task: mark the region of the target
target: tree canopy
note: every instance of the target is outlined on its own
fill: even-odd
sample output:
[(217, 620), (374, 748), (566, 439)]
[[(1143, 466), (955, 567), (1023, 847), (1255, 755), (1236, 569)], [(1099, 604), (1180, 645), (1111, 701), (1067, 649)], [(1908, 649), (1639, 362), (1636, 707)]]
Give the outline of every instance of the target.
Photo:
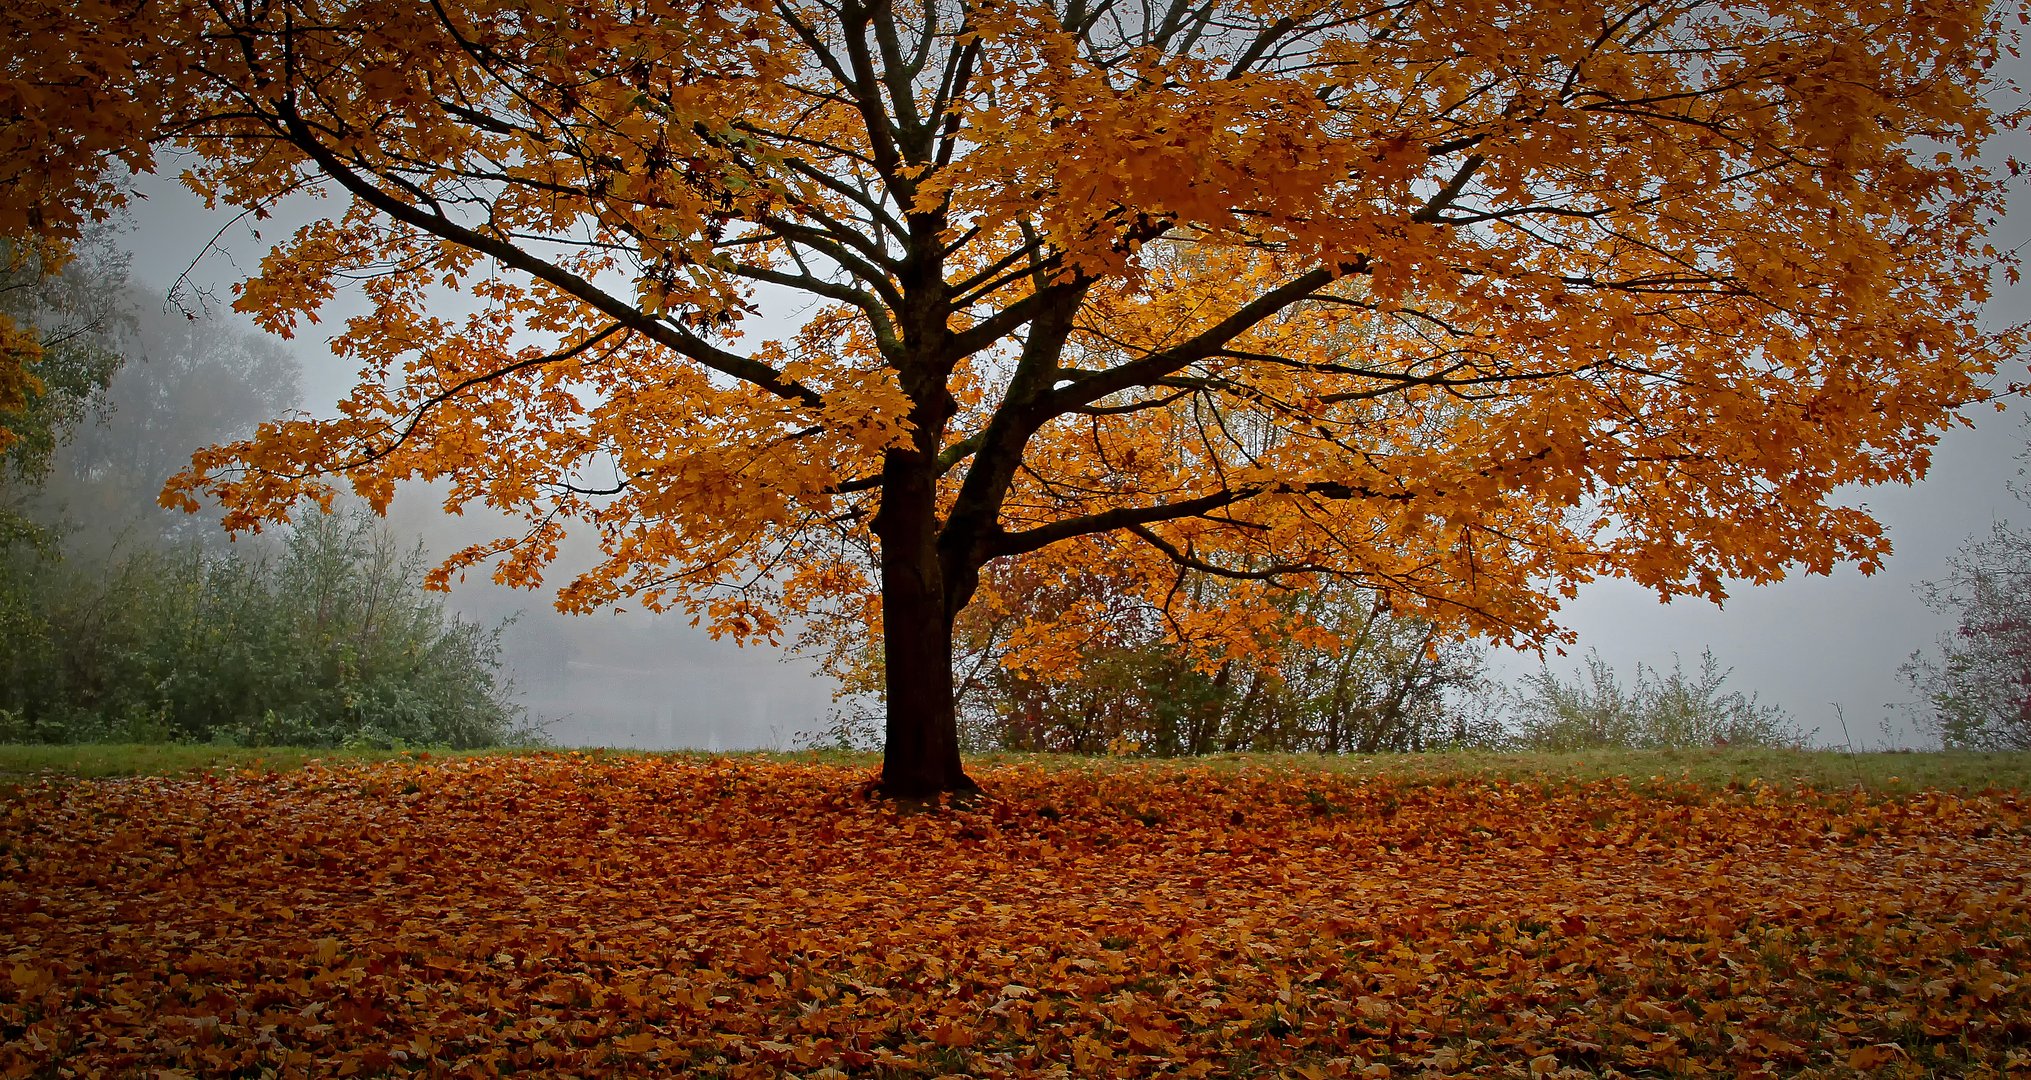
[[(1556, 602), (1590, 577), (1620, 574), (1670, 597), (1883, 558), (1878, 523), (1831, 498), (1839, 485), (1912, 480), (1952, 409), (1976, 399), (2019, 342), (1974, 326), (2000, 258), (1984, 241), (2004, 188), (1975, 155), (2002, 125), (1982, 86), (2019, 13), (1967, 0), (1447, 0), (937, 0), (266, 0), (23, 0), (0, 16), (18, 50), (1, 63), (0, 230), (60, 239), (119, 199), (111, 161), (146, 170), (171, 146), (206, 200), (265, 212), (293, 195), (327, 197), (333, 211), (275, 247), (234, 302), (275, 333), (295, 333), (348, 281), (370, 306), (333, 338), (362, 376), (332, 417), (287, 419), (198, 456), (164, 497), (218, 496), (232, 528), (254, 527), (343, 482), (381, 506), (404, 478), (445, 481), (449, 508), (478, 502), (527, 515), (528, 531), (456, 555), (439, 576), (486, 563), (503, 583), (533, 585), (573, 519), (599, 531), (605, 560), (561, 584), (560, 606), (684, 605), (719, 633), (771, 637), (786, 610), (864, 611), (888, 684), (887, 791), (906, 796), (969, 787), (954, 739), (950, 628), (995, 559), (1113, 559), (1159, 604), (1187, 570), (1234, 578), (1234, 602), (1176, 627), (1241, 649), (1276, 618), (1276, 585), (1331, 575), (1439, 626), (1516, 642), (1556, 635)], [(470, 315), (443, 315), (432, 297), (449, 288), (473, 298)], [(788, 331), (755, 317), (764, 307), (795, 312)]]

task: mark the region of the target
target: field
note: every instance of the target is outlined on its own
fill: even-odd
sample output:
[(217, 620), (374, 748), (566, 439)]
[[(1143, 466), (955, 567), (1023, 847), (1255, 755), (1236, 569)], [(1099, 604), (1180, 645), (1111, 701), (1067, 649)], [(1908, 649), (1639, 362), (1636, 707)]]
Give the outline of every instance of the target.
[(1214, 1076), (2011, 1075), (2031, 1065), (2031, 816), (2022, 757), (1727, 755), (1305, 760), (1226, 759), (1191, 766), (998, 758), (975, 766), (989, 796), (965, 810), (915, 811), (866, 798), (867, 762), (568, 753), (367, 759), (222, 752), (194, 761), (2, 749), (0, 766), (0, 1069), (6, 1075), (197, 1075)]

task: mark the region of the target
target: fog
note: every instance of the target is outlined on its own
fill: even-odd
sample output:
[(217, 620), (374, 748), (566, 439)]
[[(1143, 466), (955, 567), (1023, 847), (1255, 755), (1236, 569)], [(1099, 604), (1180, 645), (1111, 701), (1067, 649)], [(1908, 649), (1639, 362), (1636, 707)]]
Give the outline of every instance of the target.
[[(1693, 668), (1705, 648), (1733, 673), (1729, 685), (1784, 707), (1820, 744), (1861, 748), (1922, 744), (1923, 738), (1895, 705), (1907, 696), (1896, 669), (1913, 651), (1927, 647), (1951, 624), (1921, 603), (1913, 587), (1944, 572), (1948, 558), (1968, 536), (2025, 512), (2008, 491), (2026, 435), (2021, 410), (1968, 412), (1975, 427), (1946, 434), (1927, 478), (1916, 486), (1854, 490), (1846, 501), (1866, 507), (1886, 525), (1895, 549), (1882, 572), (1868, 578), (1848, 567), (1828, 577), (1799, 576), (1767, 586), (1734, 585), (1725, 607), (1685, 600), (1667, 605), (1626, 582), (1604, 581), (1584, 588), (1563, 612), (1578, 642), (1545, 658), (1556, 671), (1573, 672), (1582, 652), (1594, 648), (1630, 679), (1637, 663), (1668, 669), (1677, 657)], [(559, 745), (726, 749), (784, 746), (820, 724), (831, 706), (831, 684), (782, 649), (714, 642), (680, 616), (627, 611), (568, 617), (551, 609), (549, 591), (526, 592), (495, 586), (478, 572), (454, 588), (448, 604), (463, 616), (491, 622), (514, 617), (504, 636), (504, 655), (525, 704)], [(166, 299), (172, 283), (183, 281), (179, 296), (227, 297), (275, 238), (322, 205), (285, 206), (282, 220), (257, 223), (207, 211), (170, 179), (146, 177), (128, 236), (134, 255), (132, 277), (150, 295)], [(472, 541), (503, 535), (480, 515), (446, 516), (426, 491), (401, 493), (391, 514), (395, 528), (420, 536), (439, 557)], [(350, 312), (343, 292), (318, 326), (310, 326), (288, 345), (303, 365), (304, 408), (321, 414), (352, 385), (352, 370), (324, 350), (325, 330)], [(1996, 326), (2026, 319), (2027, 291), (2009, 286), (1991, 303), (1985, 319)], [(1497, 650), (1489, 656), (1493, 673), (1507, 678), (1536, 668), (1538, 655)], [(1999, 247), (2020, 243), (2031, 231), (2021, 213), (2002, 224)], [(563, 581), (590, 545), (568, 552), (552, 581)], [(245, 322), (215, 301), (206, 316), (239, 326)], [(782, 321), (789, 312), (765, 310), (764, 321)]]
[[(479, 569), (452, 587), (447, 604), (463, 616), (490, 624), (511, 618), (503, 634), (503, 660), (527, 709), (557, 745), (720, 750), (791, 747), (799, 734), (817, 728), (830, 707), (833, 683), (819, 676), (812, 663), (766, 645), (735, 646), (730, 640), (713, 640), (681, 614), (625, 610), (573, 615), (555, 611), (548, 588), (532, 591), (499, 587)], [(390, 511), (390, 525), (404, 535), (417, 535), (438, 559), (471, 542), (516, 532), (516, 520), (469, 511), (458, 518), (446, 514), (427, 490), (413, 489), (400, 494)], [(588, 538), (575, 535), (565, 544), (548, 580), (557, 584), (592, 562), (597, 548)]]
[[(573, 536), (541, 588), (529, 591), (495, 585), (481, 568), (454, 584), (445, 604), (457, 616), (487, 625), (502, 625), (502, 661), (520, 702), (556, 745), (723, 750), (791, 747), (800, 733), (819, 728), (832, 706), (833, 684), (785, 649), (712, 640), (680, 613), (657, 614), (637, 609), (568, 616), (553, 608), (554, 587), (591, 563), (597, 551), (588, 538)], [(130, 277), (144, 320), (175, 323), (195, 315), (197, 331), (240, 341), (259, 330), (229, 308), (233, 284), (243, 279), (273, 242), (330, 205), (299, 199), (265, 222), (208, 210), (172, 179), (139, 177), (137, 202), (121, 239), (132, 254)], [(520, 533), (525, 524), (475, 508), (457, 517), (443, 512), (440, 497), (418, 484), (399, 489), (387, 522), (398, 535), (419, 540), (434, 562), (473, 542)], [(291, 340), (276, 343), (302, 364), (300, 409), (323, 416), (354, 383), (354, 367), (333, 357), (326, 346), (332, 328), (362, 307), (342, 294)], [(140, 416), (111, 414), (84, 442), (130, 438)], [(116, 535), (120, 528), (104, 510), (75, 507), (100, 534)], [(179, 448), (162, 473), (186, 462), (194, 445)], [(221, 531), (201, 515), (186, 528)], [(445, 296), (446, 308), (459, 306), (461, 297)], [(142, 504), (133, 513), (154, 513)]]
[[(1894, 552), (1873, 577), (1846, 566), (1829, 576), (1798, 575), (1764, 587), (1735, 582), (1723, 607), (1695, 599), (1662, 604), (1651, 593), (1623, 581), (1599, 581), (1585, 587), (1563, 610), (1563, 620), (1579, 637), (1564, 657), (1549, 652), (1545, 659), (1555, 672), (1574, 673), (1585, 650), (1594, 649), (1622, 672), (1626, 683), (1638, 663), (1667, 670), (1677, 657), (1694, 670), (1704, 648), (1732, 672), (1728, 684), (1783, 707), (1819, 745), (1865, 750), (1928, 745), (1903, 706), (1910, 695), (1896, 671), (1901, 663), (1953, 627), (1950, 617), (1927, 609), (1916, 591), (1920, 582), (1944, 576), (1948, 558), (1974, 533), (1986, 531), (1993, 520), (2024, 520), (2026, 508), (2013, 499), (2006, 485), (2016, 477), (2026, 434), (2021, 407), (2005, 413), (1978, 411), (1975, 429), (1950, 432), (1940, 443), (1929, 475), (1920, 484), (1852, 490), (1848, 502), (1869, 508), (1886, 527)], [(1510, 678), (1538, 667), (1536, 655), (1497, 651), (1490, 654), (1491, 669)]]

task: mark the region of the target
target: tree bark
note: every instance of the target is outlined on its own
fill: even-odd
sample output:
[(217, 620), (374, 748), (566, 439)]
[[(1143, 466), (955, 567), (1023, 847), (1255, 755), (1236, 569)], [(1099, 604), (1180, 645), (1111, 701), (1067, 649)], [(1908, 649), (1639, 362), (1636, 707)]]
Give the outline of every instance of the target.
[(938, 521), (935, 498), (935, 475), (920, 454), (893, 450), (885, 471), (883, 499), (872, 526), (880, 541), (884, 656), (887, 699), (886, 741), (879, 791), (888, 798), (929, 799), (942, 794), (979, 790), (962, 766), (959, 751), (953, 673), (953, 611), (937, 551)]

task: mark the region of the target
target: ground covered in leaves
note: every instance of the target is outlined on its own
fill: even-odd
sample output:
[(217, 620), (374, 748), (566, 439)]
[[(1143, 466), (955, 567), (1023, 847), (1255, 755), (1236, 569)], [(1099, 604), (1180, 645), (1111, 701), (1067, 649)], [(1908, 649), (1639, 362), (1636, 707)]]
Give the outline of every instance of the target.
[(553, 755), (316, 766), (285, 773), (51, 782), (19, 788), (0, 805), (0, 1067), (8, 1075), (486, 1075), (495, 1073), (772, 1076), (1249, 1075), (1310, 1078), (1433, 1075), (2002, 1074), (2031, 1066), (2031, 804), (2020, 795), (1866, 794), (1619, 781), (1395, 780), (1264, 769), (992, 767), (978, 774), (991, 797), (966, 812), (906, 813), (862, 795), (866, 770), (812, 764)]

